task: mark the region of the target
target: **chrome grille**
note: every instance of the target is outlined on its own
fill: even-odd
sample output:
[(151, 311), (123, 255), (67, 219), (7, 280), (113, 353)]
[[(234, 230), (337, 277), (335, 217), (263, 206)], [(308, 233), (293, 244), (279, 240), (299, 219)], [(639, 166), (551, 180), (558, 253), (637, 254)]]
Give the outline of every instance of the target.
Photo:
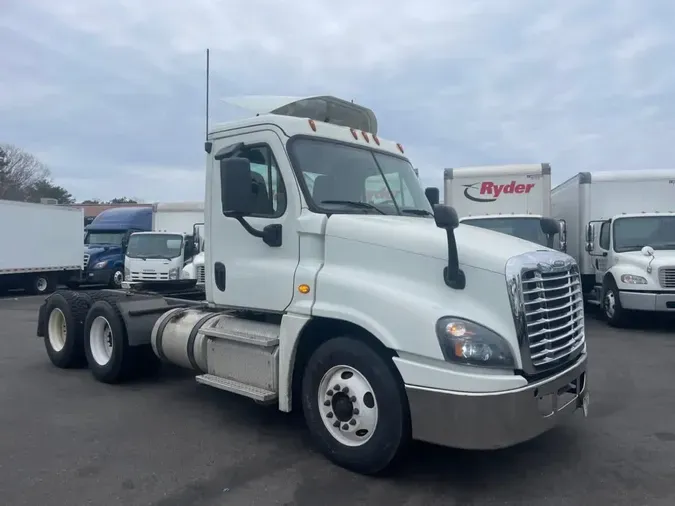
[(557, 252), (539, 251), (512, 258), (507, 266), (507, 281), (520, 343), (524, 369), (530, 373), (538, 373), (564, 364), (574, 359), (582, 349), (585, 342), (583, 298), (578, 266), (571, 257)]
[(205, 266), (201, 265), (203, 266), (197, 266), (196, 269), (196, 273), (197, 283), (202, 284), (206, 283), (205, 282)]
[(155, 270), (145, 270), (143, 271), (131, 271), (130, 273), (131, 281), (162, 281), (169, 280), (169, 276), (168, 272), (161, 272), (159, 273)]
[(659, 282), (662, 288), (675, 288), (675, 267), (661, 267), (658, 272)]
[(83, 259), (83, 267), (85, 268), (87, 267), (89, 262), (90, 256), (89, 254), (85, 253)]

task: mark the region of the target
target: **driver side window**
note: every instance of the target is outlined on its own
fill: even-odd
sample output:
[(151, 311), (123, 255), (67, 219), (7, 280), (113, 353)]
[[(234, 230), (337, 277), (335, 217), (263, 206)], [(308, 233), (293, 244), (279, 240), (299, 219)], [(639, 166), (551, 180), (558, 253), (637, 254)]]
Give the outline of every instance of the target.
[(249, 159), (252, 178), (252, 191), (256, 197), (256, 210), (251, 216), (275, 218), (282, 216), (286, 210), (286, 191), (282, 177), (271, 148), (267, 145), (249, 146), (235, 156)]
[(610, 222), (603, 222), (600, 229), (599, 244), (600, 248), (604, 250), (610, 250)]

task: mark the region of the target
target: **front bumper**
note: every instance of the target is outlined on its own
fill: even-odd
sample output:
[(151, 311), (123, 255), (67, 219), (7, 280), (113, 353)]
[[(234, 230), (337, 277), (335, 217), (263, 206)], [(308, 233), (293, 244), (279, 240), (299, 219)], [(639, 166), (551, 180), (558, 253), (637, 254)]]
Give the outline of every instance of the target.
[(111, 278), (114, 269), (106, 268), (102, 269), (95, 269), (83, 271), (81, 272), (80, 283), (85, 284), (108, 284)]
[(623, 308), (629, 310), (652, 311), (675, 311), (675, 292), (671, 293), (638, 292), (630, 291), (620, 291), (620, 300)]
[(412, 423), (413, 438), (424, 441), (449, 447), (476, 450), (486, 450), (508, 447), (531, 439), (553, 428), (583, 405), (588, 398), (586, 367), (587, 356), (585, 353), (574, 365), (556, 375), (515, 390), (501, 392), (479, 393), (456, 392), (406, 385)]

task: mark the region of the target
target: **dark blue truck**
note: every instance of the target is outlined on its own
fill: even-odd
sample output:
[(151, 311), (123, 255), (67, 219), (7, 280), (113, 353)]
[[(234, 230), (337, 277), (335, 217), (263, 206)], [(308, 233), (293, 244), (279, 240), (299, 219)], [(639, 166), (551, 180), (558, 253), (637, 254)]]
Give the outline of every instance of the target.
[(130, 235), (134, 232), (152, 230), (152, 223), (153, 207), (125, 207), (108, 209), (102, 212), (85, 228), (83, 269), (79, 282), (68, 283), (71, 288), (84, 284), (105, 284), (113, 288), (120, 288), (123, 280), (124, 272), (124, 254)]

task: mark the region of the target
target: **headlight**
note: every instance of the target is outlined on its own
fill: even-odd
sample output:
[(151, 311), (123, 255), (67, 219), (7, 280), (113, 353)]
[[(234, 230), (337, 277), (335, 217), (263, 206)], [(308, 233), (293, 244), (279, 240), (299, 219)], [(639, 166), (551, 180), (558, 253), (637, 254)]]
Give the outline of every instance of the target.
[(176, 267), (169, 270), (169, 279), (172, 280), (177, 280), (179, 277), (179, 269), (180, 268)]
[(436, 332), (445, 360), (451, 362), (475, 366), (509, 368), (515, 367), (515, 362), (509, 346), (505, 339), (494, 332), (474, 322), (454, 317), (443, 317), (436, 323)]
[(628, 284), (647, 284), (647, 280), (645, 277), (636, 275), (627, 274), (623, 274), (620, 279), (623, 283)]
[(93, 265), (93, 269), (101, 269), (106, 267), (108, 263), (108, 261), (102, 261), (98, 262)]

